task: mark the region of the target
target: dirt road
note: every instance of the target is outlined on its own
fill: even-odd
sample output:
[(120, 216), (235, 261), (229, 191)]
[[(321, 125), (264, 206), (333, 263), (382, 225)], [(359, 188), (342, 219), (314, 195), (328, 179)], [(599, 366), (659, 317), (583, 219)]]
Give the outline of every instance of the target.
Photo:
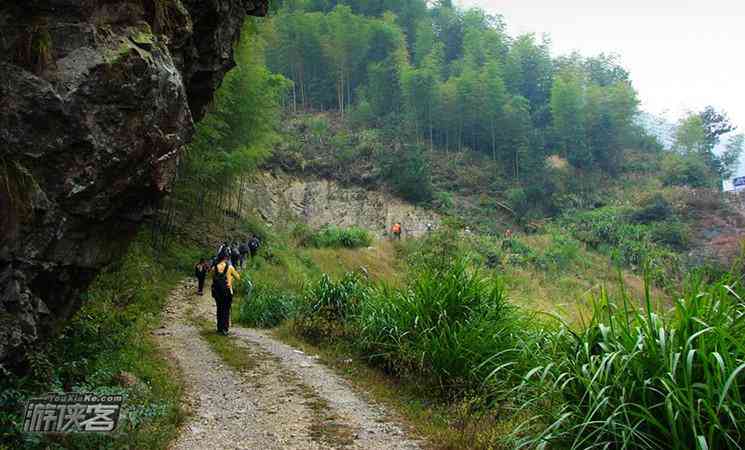
[(278, 341), (265, 332), (233, 326), (230, 338), (245, 354), (248, 369), (240, 372), (225, 364), (200, 333), (200, 322), (207, 320), (214, 324), (214, 303), (208, 295), (196, 297), (194, 283), (184, 282), (171, 293), (164, 321), (165, 326), (155, 333), (161, 346), (173, 356), (186, 382), (187, 406), (192, 412), (179, 438), (172, 445), (172, 449), (321, 449), (338, 448), (383, 450), (388, 449), (418, 449), (418, 442), (406, 434), (399, 425), (390, 422), (380, 405), (372, 405), (356, 394), (349, 384), (320, 363), (315, 358)]

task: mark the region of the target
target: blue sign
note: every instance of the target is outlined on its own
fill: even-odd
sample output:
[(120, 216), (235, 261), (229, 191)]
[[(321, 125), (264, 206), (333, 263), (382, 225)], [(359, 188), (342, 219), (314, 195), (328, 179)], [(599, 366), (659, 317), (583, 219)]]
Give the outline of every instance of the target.
[(736, 187), (740, 187), (745, 186), (745, 177), (738, 177), (733, 179), (733, 186)]

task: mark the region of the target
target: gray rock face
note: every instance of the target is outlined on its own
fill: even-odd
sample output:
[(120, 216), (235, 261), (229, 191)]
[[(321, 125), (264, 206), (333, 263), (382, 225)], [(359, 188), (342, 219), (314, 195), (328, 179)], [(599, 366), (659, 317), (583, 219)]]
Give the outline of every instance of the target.
[(439, 225), (440, 219), (436, 213), (410, 204), (384, 192), (367, 190), (361, 187), (344, 187), (335, 181), (323, 179), (303, 179), (277, 173), (259, 172), (251, 182), (243, 186), (246, 198), (242, 214), (251, 213), (257, 215), (270, 224), (304, 222), (312, 228), (320, 228), (326, 225), (334, 225), (342, 227), (358, 226), (369, 230), (380, 238), (394, 223), (401, 222), (405, 236), (420, 236), (427, 232), (427, 224)]
[(269, 0), (9, 0), (0, 4), (0, 364), (18, 361), (27, 345), (50, 335), (79, 307), (80, 294), (103, 267), (120, 257), (143, 219), (152, 213), (171, 183), (180, 150), (191, 140), (194, 119), (200, 118), (226, 71), (234, 65), (232, 49), (246, 15), (265, 15)]

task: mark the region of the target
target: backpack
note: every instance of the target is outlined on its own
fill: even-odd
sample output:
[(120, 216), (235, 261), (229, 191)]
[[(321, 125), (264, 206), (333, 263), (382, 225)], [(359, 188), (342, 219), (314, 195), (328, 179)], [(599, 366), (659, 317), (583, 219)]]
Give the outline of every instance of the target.
[(212, 285), (212, 293), (214, 297), (224, 297), (230, 295), (230, 290), (228, 284), (228, 273), (230, 266), (226, 263), (223, 271), (221, 273), (218, 267), (215, 268), (215, 274)]
[(223, 256), (227, 256), (230, 257), (230, 247), (228, 246), (221, 246), (221, 247), (218, 252), (217, 257), (218, 260), (222, 258)]
[(252, 238), (248, 243), (248, 245), (250, 249), (255, 251), (256, 250), (259, 248), (259, 240), (255, 238)]
[(247, 244), (244, 243), (240, 245), (239, 250), (240, 254), (243, 255), (244, 255), (249, 252), (249, 249)]

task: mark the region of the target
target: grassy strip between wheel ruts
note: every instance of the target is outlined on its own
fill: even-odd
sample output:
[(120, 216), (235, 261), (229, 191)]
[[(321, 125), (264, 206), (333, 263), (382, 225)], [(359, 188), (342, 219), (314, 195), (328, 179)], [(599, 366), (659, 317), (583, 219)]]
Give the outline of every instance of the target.
[(195, 317), (190, 311), (189, 317), (190, 321), (198, 330), (201, 337), (207, 342), (209, 346), (227, 365), (241, 373), (247, 372), (255, 368), (258, 364), (256, 356), (251, 351), (241, 340), (233, 336), (223, 336), (216, 331), (213, 321)]
[[(312, 414), (312, 421), (309, 434), (312, 439), (326, 446), (340, 448), (350, 445), (353, 441), (353, 431), (348, 425), (344, 424), (331, 408), (328, 401), (319, 396), (313, 389), (300, 381), (294, 373), (279, 371), (278, 376), (283, 383), (294, 386), (305, 400), (305, 404)], [(189, 311), (189, 319), (194, 326), (198, 328), (200, 336), (207, 342), (210, 347), (226, 364), (240, 373), (245, 374), (257, 368), (259, 364), (259, 358), (271, 358), (277, 360), (273, 355), (262, 352), (252, 351), (240, 338), (233, 336), (224, 336), (216, 332), (211, 321), (194, 317), (193, 311)]]

